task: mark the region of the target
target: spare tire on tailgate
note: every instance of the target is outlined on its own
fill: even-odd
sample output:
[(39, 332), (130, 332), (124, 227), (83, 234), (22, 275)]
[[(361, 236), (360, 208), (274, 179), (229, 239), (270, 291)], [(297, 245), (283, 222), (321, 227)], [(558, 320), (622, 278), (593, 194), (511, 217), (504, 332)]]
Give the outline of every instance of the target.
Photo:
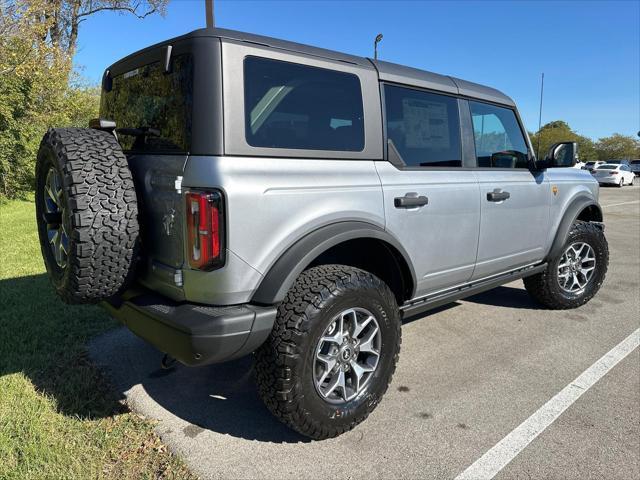
[(42, 253), (51, 282), (62, 299), (68, 303), (93, 303), (112, 297), (124, 289), (133, 269), (139, 232), (137, 200), (132, 176), (127, 160), (114, 135), (101, 130), (76, 128), (49, 129), (42, 139), (36, 165), (36, 217)]

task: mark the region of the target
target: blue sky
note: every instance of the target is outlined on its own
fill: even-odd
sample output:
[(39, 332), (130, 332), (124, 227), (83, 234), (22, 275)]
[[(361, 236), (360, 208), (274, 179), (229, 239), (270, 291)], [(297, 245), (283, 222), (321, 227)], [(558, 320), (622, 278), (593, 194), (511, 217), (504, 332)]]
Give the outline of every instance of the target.
[[(617, 132), (635, 136), (640, 128), (640, 1), (485, 1), (230, 1), (214, 0), (217, 26), (271, 36), (364, 56), (373, 56), (372, 40), (379, 31), (385, 35), (378, 51), (381, 59), (458, 77), (498, 88), (515, 99), (528, 130), (537, 130), (540, 74), (545, 73), (543, 122), (564, 119), (579, 133), (596, 139)], [(155, 16), (140, 20), (130, 16), (104, 12), (91, 17), (81, 25), (76, 63), (90, 82), (98, 83), (105, 66), (134, 51), (154, 43), (204, 26), (204, 0), (171, 0), (166, 17)]]

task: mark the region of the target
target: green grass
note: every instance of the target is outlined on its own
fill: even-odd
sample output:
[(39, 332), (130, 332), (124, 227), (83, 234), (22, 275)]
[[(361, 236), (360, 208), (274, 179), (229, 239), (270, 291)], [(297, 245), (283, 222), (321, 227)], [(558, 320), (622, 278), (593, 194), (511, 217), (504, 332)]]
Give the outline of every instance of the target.
[(45, 273), (37, 237), (33, 202), (23, 201), (0, 202), (0, 479), (83, 478), (193, 478), (180, 460), (169, 453), (153, 430), (153, 424), (129, 411), (102, 375), (87, 359), (85, 345), (91, 337), (114, 327), (116, 323), (97, 306), (67, 306), (56, 297)]

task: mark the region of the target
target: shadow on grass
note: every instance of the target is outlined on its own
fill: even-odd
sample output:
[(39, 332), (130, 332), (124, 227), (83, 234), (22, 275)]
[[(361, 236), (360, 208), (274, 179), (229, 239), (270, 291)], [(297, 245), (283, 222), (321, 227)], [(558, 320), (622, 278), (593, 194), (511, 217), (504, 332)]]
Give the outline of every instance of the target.
[(106, 331), (116, 323), (94, 306), (83, 306), (71, 307), (63, 304), (55, 295), (45, 274), (0, 280), (0, 376), (21, 372), (30, 379), (38, 391), (54, 398), (59, 412), (66, 415), (87, 418), (97, 418), (125, 412), (126, 408), (119, 402), (120, 396), (112, 390), (103, 375), (89, 361), (86, 353), (85, 344), (91, 336)]
[(192, 424), (182, 433), (191, 438), (206, 429), (242, 438), (271, 442), (303, 442), (308, 440), (289, 429), (270, 414), (258, 396), (254, 381), (252, 357), (247, 357), (228, 363), (198, 368), (176, 367), (168, 371), (160, 368), (162, 354), (124, 328), (112, 328), (119, 325), (97, 306), (67, 306), (55, 294), (45, 274), (0, 280), (0, 376), (21, 372), (30, 379), (38, 391), (55, 399), (58, 411), (64, 415), (88, 418), (101, 418), (129, 411), (122, 401), (131, 388), (140, 384), (148, 396), (136, 397), (135, 402), (155, 402), (174, 415)]

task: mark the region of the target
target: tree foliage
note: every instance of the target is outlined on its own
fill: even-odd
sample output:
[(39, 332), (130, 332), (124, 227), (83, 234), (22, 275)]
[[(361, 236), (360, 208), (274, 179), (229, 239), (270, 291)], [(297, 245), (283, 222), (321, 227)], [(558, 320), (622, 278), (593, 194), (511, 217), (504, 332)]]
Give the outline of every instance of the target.
[(611, 136), (599, 139), (595, 146), (598, 160), (628, 159), (640, 159), (640, 140), (633, 137), (616, 133)]
[(99, 87), (86, 85), (72, 67), (72, 58), (77, 40), (77, 29), (81, 22), (91, 14), (105, 10), (129, 12), (141, 17), (163, 10), (167, 0), (141, 1), (103, 0), (0, 0), (0, 197), (17, 197), (33, 189), (35, 159), (40, 140), (48, 127), (86, 126), (89, 119), (97, 116), (99, 101)]
[(578, 143), (579, 157), (581, 161), (597, 160), (597, 154), (592, 140), (573, 131), (567, 123), (561, 120), (557, 120), (545, 124), (537, 133), (530, 133), (530, 137), (532, 145), (537, 154), (537, 158), (543, 158), (553, 144), (565, 141), (574, 141)]
[(41, 22), (47, 25), (46, 36), (49, 42), (69, 54), (74, 54), (80, 25), (90, 16), (103, 11), (109, 11), (133, 15), (141, 19), (156, 13), (164, 14), (168, 0), (46, 0), (46, 5), (42, 12)]
[(578, 143), (580, 161), (599, 160), (628, 159), (640, 159), (640, 141), (634, 137), (616, 133), (610, 136), (601, 138), (595, 142), (588, 138), (573, 131), (567, 123), (559, 119), (545, 124), (537, 133), (529, 133), (534, 150), (539, 151), (538, 157), (543, 158), (553, 143), (565, 141), (574, 141)]

